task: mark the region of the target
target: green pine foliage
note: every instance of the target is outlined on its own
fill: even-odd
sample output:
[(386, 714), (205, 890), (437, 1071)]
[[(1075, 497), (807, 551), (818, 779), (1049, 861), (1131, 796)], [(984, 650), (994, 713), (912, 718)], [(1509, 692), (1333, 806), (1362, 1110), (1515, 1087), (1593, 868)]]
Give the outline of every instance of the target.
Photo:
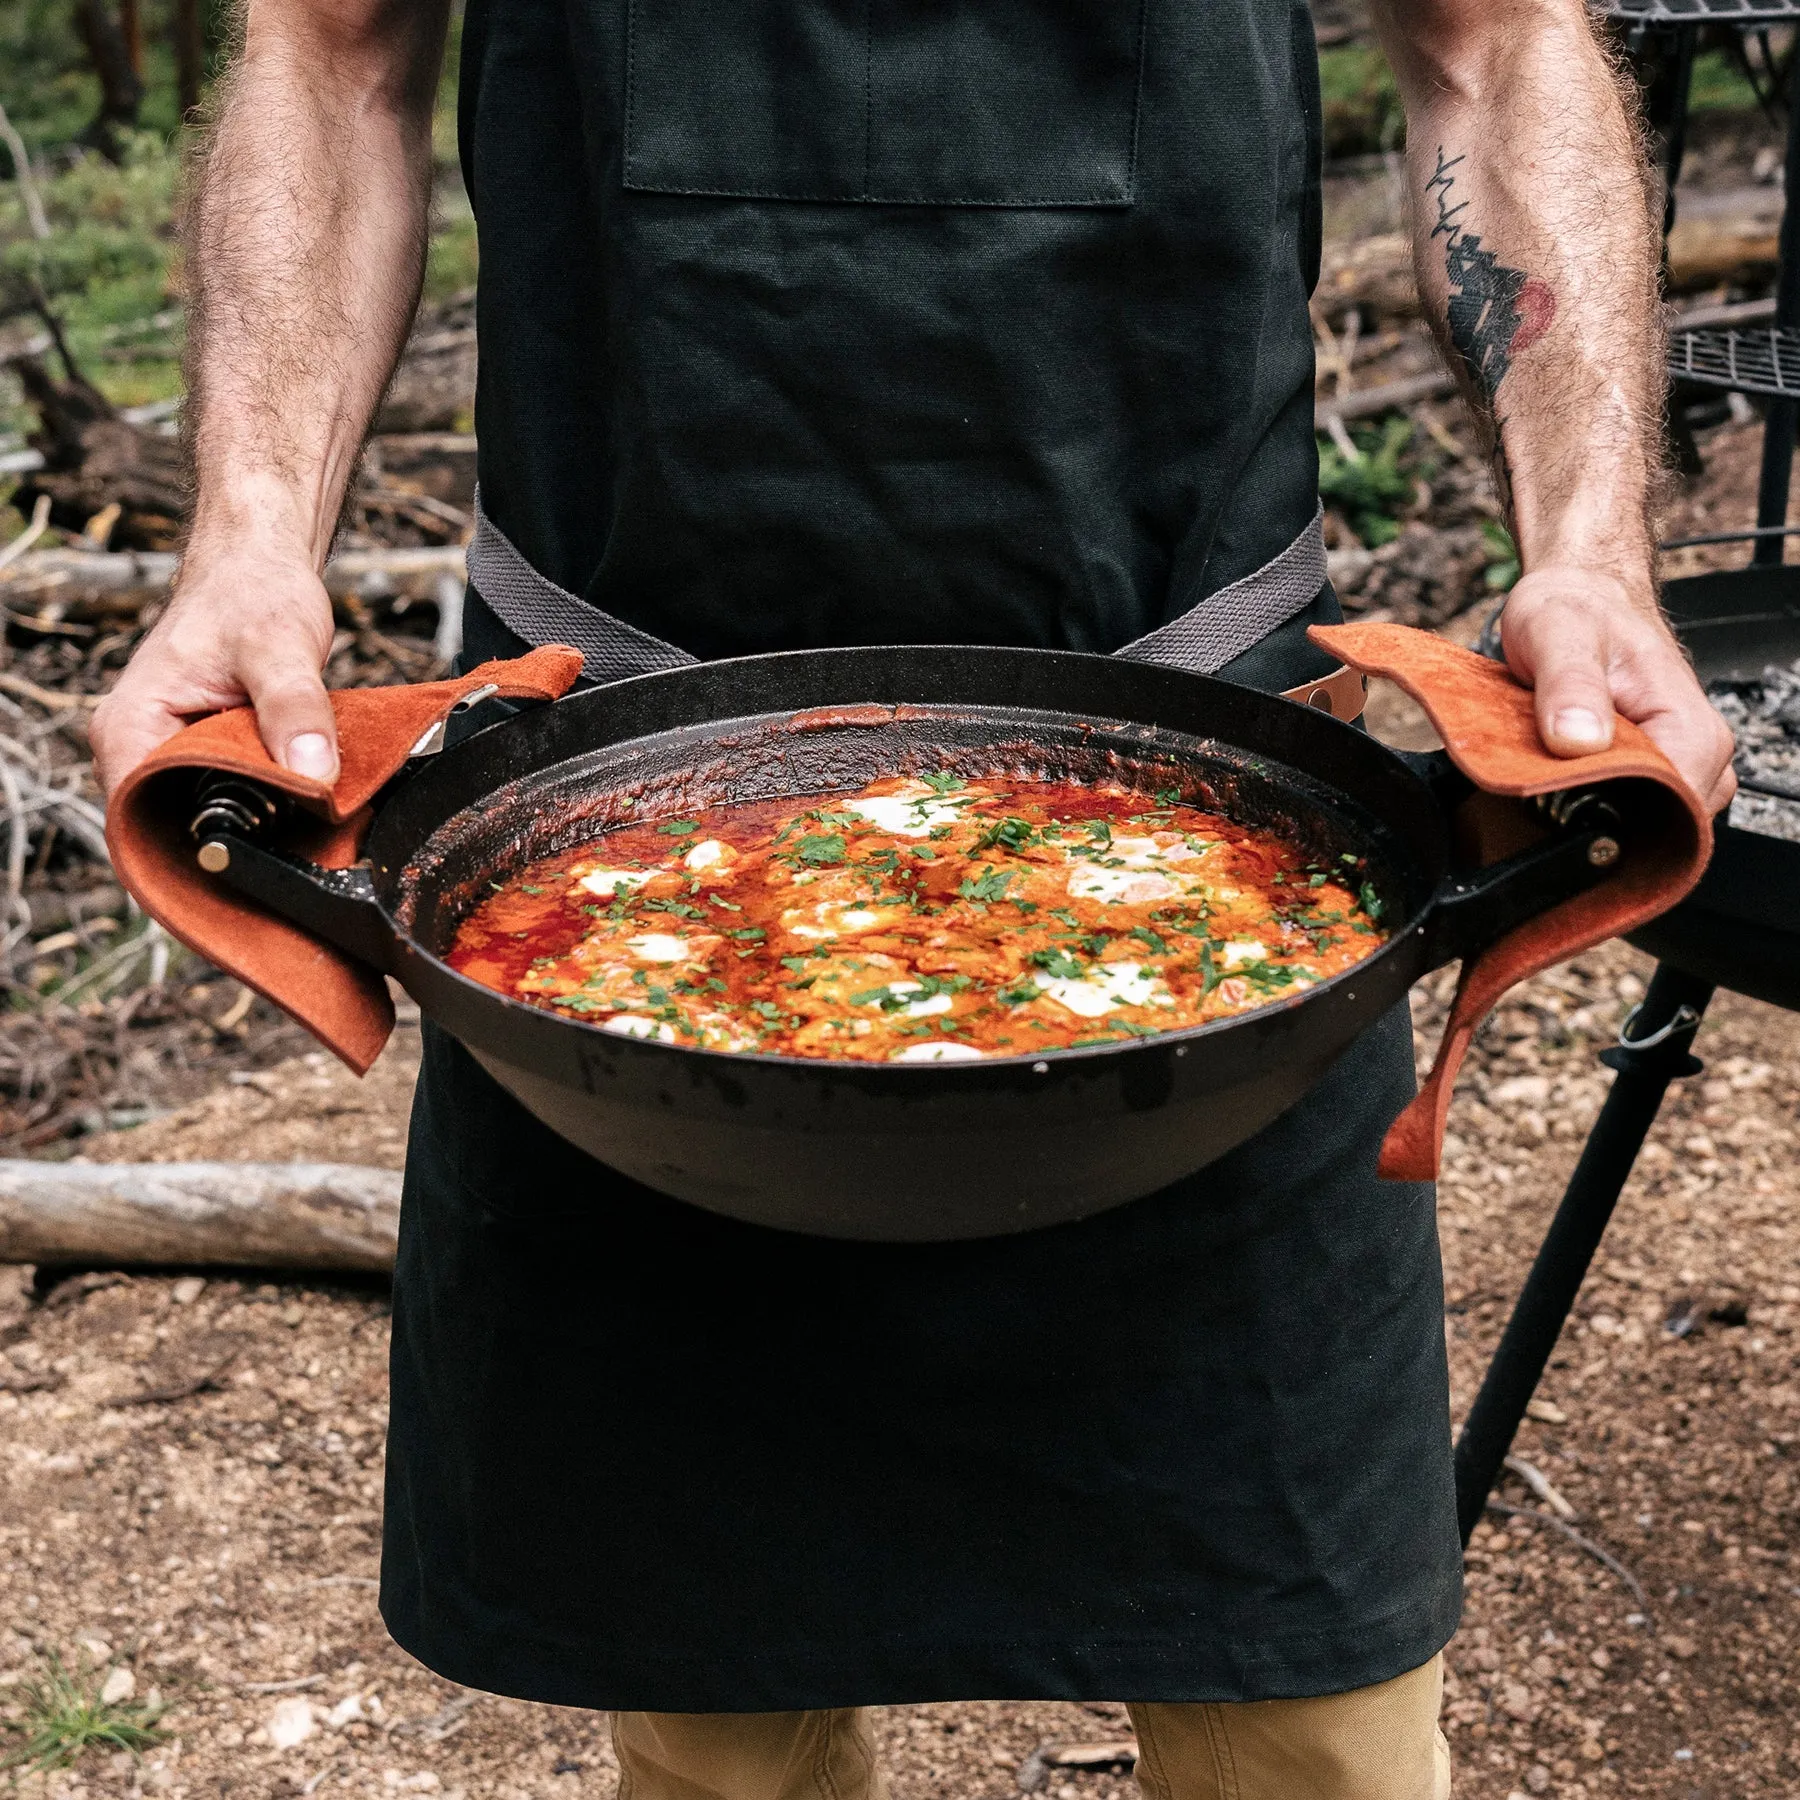
[(1349, 428), (1348, 434), (1358, 454), (1349, 457), (1330, 437), (1319, 437), (1319, 491), (1325, 502), (1339, 512), (1366, 548), (1375, 548), (1399, 536), (1399, 517), (1415, 498), (1414, 426), (1406, 414), (1393, 414), (1380, 424)]

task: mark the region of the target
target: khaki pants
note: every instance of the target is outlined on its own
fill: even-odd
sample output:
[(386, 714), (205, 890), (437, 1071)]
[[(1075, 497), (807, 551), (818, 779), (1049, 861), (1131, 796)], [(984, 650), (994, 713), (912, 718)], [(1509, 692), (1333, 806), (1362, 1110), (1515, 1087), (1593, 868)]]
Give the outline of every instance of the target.
[[(1450, 1754), (1437, 1724), (1442, 1682), (1441, 1657), (1420, 1668), (1387, 1682), (1330, 1697), (1231, 1704), (1148, 1704), (1129, 1707), (1139, 1745), (1138, 1780), (1148, 1800), (1449, 1800)], [(742, 1714), (616, 1713), (612, 1733), (621, 1770), (619, 1800), (888, 1800), (864, 1711), (847, 1710)]]

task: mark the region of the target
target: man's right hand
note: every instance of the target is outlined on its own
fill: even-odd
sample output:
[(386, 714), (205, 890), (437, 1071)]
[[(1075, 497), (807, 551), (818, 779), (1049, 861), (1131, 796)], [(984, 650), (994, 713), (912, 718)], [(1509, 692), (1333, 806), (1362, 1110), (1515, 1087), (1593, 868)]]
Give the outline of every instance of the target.
[(320, 674), (330, 648), (334, 628), (330, 600), (314, 568), (305, 562), (238, 549), (206, 560), (190, 552), (168, 611), (140, 646), (117, 683), (95, 711), (90, 729), (100, 783), (108, 794), (139, 761), (197, 716), (250, 703), (270, 756), (294, 772), (330, 783), (339, 772), (335, 721)]
[(339, 770), (333, 715), (320, 676), (333, 636), (331, 605), (318, 576), (362, 442), (406, 337), (423, 274), (433, 168), (431, 119), (450, 8), (447, 0), (250, 0), (238, 10), (243, 37), (187, 208), (190, 387), (185, 411), (194, 464), (195, 522), (173, 601), (92, 720), (99, 779), (109, 792), (148, 754), (197, 715), (250, 702), (269, 754), (292, 771), (329, 782)]

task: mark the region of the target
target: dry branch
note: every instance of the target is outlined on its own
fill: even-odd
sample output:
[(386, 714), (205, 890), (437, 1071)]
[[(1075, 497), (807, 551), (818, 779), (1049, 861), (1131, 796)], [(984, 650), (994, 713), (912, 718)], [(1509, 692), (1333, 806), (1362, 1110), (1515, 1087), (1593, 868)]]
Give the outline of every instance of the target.
[(115, 1265), (208, 1265), (385, 1272), (393, 1265), (402, 1177), (396, 1172), (354, 1165), (319, 1163), (250, 1163), (86, 1164), (0, 1159), (0, 1262)]
[(1315, 430), (1329, 430), (1334, 419), (1341, 425), (1344, 420), (1372, 417), (1385, 412), (1404, 409), (1419, 402), (1444, 396), (1455, 391), (1455, 380), (1448, 371), (1440, 368), (1422, 374), (1393, 381), (1315, 402)]
[(6, 144), (12, 160), (14, 176), (19, 187), (30, 230), (35, 238), (42, 240), (50, 238), (51, 230), (36, 182), (28, 151), (20, 135), (6, 114), (4, 107), (0, 107), (0, 140)]
[(1486, 1510), (1504, 1516), (1522, 1518), (1557, 1530), (1615, 1574), (1647, 1611), (1648, 1603), (1643, 1587), (1636, 1577), (1623, 1563), (1604, 1547), (1584, 1535), (1554, 1513), (1510, 1504), (1490, 1498), (1486, 1503)]
[[(120, 553), (64, 548), (25, 552), (0, 574), (0, 604), (24, 622), (38, 627), (65, 622), (84, 624), (131, 616), (149, 602), (167, 598), (180, 562), (173, 553)], [(336, 599), (353, 593), (368, 597), (404, 596), (416, 600), (439, 600), (446, 580), (459, 588), (467, 576), (463, 547), (450, 545), (349, 551), (331, 560), (324, 573), (326, 587)]]

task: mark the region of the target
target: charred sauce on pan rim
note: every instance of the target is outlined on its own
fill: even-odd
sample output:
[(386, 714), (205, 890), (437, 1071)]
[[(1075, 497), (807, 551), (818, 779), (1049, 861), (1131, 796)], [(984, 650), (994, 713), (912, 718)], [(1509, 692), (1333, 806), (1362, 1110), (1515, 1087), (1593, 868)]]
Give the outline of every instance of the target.
[(1182, 1030), (1289, 998), (1361, 961), (1384, 941), (1381, 904), (1357, 856), (1314, 862), (1284, 836), (1182, 803), (1176, 794), (1067, 782), (969, 779), (940, 773), (875, 782), (857, 792), (708, 807), (689, 816), (627, 824), (500, 881), (460, 925), (448, 961), (460, 972), (504, 994), (625, 1035), (718, 1050), (860, 1060), (936, 1061), (1039, 1054)]

